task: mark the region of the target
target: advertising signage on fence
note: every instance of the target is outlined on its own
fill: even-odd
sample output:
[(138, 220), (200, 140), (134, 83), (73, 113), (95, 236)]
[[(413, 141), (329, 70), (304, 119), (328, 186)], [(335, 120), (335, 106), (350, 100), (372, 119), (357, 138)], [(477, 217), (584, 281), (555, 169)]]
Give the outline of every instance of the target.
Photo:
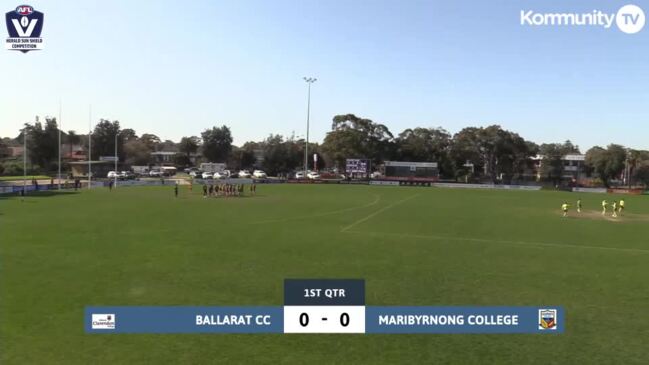
[(643, 194), (644, 190), (642, 189), (635, 189), (617, 188), (611, 188), (607, 190), (609, 193), (618, 194), (622, 194), (639, 195)]

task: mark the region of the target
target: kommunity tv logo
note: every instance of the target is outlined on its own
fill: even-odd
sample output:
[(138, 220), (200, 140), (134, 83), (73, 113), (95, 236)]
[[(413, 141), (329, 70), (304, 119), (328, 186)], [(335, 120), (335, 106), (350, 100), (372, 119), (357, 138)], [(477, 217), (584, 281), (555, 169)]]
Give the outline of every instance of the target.
[(589, 12), (537, 12), (533, 10), (521, 10), (520, 15), (520, 22), (521, 26), (587, 26), (602, 27), (606, 29), (611, 29), (615, 24), (620, 31), (629, 34), (634, 34), (640, 32), (643, 28), (645, 24), (645, 15), (643, 10), (638, 6), (630, 4), (622, 6), (617, 12), (610, 13), (596, 9)]

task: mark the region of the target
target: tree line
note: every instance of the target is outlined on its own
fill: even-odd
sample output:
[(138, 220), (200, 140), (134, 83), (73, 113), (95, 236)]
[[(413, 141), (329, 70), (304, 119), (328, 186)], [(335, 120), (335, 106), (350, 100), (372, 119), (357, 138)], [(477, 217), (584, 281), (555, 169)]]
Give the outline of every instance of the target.
[[(422, 162), (437, 162), (441, 177), (446, 179), (502, 182), (523, 181), (525, 172), (533, 168), (534, 158), (542, 155), (540, 174), (544, 180), (559, 184), (564, 174), (564, 155), (581, 154), (580, 148), (569, 141), (537, 144), (497, 125), (485, 127), (466, 127), (453, 135), (443, 128), (409, 128), (395, 135), (383, 124), (351, 114), (334, 115), (330, 130), (322, 143), (310, 143), (308, 161), (310, 169), (314, 168), (312, 154), (318, 154), (317, 169), (328, 167), (344, 171), (345, 160), (349, 158), (368, 158), (375, 167), (387, 160)], [(232, 169), (260, 167), (273, 175), (303, 169), (305, 141), (292, 136), (272, 135), (261, 141), (250, 141), (240, 146), (234, 146), (230, 128), (225, 125), (204, 130), (199, 136), (184, 136), (177, 143), (170, 140), (162, 140), (154, 134), (146, 133), (139, 135), (131, 128), (122, 129), (119, 122), (101, 119), (94, 128), (91, 136), (93, 161), (102, 156), (114, 156), (116, 142), (119, 159), (129, 165), (146, 165), (152, 163), (151, 153), (157, 151), (175, 152), (174, 163), (182, 167), (191, 166), (193, 161), (224, 162)], [(636, 181), (649, 185), (649, 151), (628, 149), (618, 144), (611, 144), (605, 147), (595, 146), (585, 152), (585, 173), (598, 175), (604, 185), (608, 186), (627, 169)], [(46, 118), (44, 123), (26, 124), (18, 137), (0, 139), (0, 157), (7, 157), (7, 146), (22, 144), (26, 131), (30, 164), (46, 171), (54, 171), (58, 155), (58, 128), (56, 118)], [(62, 133), (62, 143), (69, 145), (82, 145), (87, 152), (88, 136), (69, 131)], [(16, 167), (7, 169), (5, 164), (5, 173), (11, 173)]]

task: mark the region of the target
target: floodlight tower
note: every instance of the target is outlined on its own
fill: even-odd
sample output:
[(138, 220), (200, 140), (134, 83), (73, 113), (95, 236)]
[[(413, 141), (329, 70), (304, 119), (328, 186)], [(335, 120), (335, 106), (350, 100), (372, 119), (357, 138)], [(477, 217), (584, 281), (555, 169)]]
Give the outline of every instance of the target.
[(303, 77), (304, 81), (308, 83), (308, 90), (307, 113), (306, 136), (305, 148), (304, 159), (304, 174), (306, 178), (308, 167), (308, 151), (309, 135), (310, 113), (310, 95), (311, 85), (318, 80), (316, 78), (308, 77)]

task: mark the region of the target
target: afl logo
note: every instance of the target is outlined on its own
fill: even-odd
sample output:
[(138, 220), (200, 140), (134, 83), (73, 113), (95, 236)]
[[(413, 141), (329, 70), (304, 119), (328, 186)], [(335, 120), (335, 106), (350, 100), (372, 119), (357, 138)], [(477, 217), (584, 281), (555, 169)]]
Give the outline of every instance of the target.
[(5, 14), (6, 25), (9, 36), (5, 41), (5, 46), (7, 50), (19, 51), (24, 53), (35, 50), (42, 50), (44, 46), (43, 38), (41, 36), (44, 20), (44, 13), (35, 10), (31, 5), (20, 5)]
[(33, 7), (32, 7), (28, 5), (21, 5), (16, 8), (16, 13), (20, 15), (29, 15), (33, 13)]

